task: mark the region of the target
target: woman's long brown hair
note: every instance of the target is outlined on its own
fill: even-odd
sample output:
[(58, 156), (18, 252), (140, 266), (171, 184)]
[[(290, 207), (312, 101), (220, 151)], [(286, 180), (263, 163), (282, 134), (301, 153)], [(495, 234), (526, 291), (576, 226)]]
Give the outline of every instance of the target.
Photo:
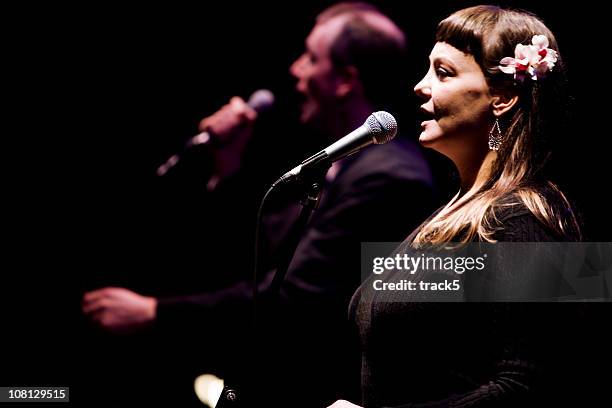
[(501, 207), (523, 205), (543, 224), (561, 240), (580, 240), (579, 226), (569, 203), (563, 194), (553, 183), (543, 180), (541, 173), (550, 153), (549, 140), (562, 130), (566, 106), (565, 79), (563, 64), (560, 56), (553, 70), (543, 79), (534, 82), (528, 78), (522, 82), (515, 82), (513, 76), (501, 72), (498, 67), (500, 59), (507, 56), (513, 56), (517, 44), (531, 44), (532, 37), (537, 34), (545, 35), (549, 41), (549, 47), (558, 51), (558, 47), (553, 34), (538, 18), (528, 12), (502, 9), (494, 6), (477, 6), (458, 11), (441, 22), (437, 28), (436, 41), (447, 43), (464, 52), (473, 55), (483, 72), (492, 91), (509, 92), (519, 97), (516, 106), (502, 118), (503, 141), (488, 179), (480, 190), (452, 211), (435, 217), (422, 228), (415, 238), (414, 245), (472, 241), (476, 239), (491, 242), (499, 224), (496, 215)]

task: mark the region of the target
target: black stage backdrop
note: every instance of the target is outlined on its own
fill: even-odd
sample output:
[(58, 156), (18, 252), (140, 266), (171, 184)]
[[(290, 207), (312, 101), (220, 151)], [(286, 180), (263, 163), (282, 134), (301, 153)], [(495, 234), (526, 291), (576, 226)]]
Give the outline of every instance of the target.
[[(79, 4), (26, 4), (5, 11), (7, 48), (7, 129), (3, 139), (3, 279), (0, 285), (3, 319), (0, 385), (69, 385), (76, 402), (90, 399), (95, 386), (90, 383), (87, 361), (95, 362), (101, 347), (124, 347), (118, 339), (92, 340), (78, 310), (83, 291), (104, 284), (125, 285), (149, 293), (160, 287), (171, 292), (178, 276), (166, 269), (154, 268), (147, 247), (152, 242), (172, 241), (174, 237), (156, 236), (158, 223), (177, 217), (176, 223), (189, 223), (189, 218), (176, 216), (182, 211), (198, 213), (189, 201), (175, 202), (161, 197), (165, 207), (160, 208), (154, 169), (196, 132), (198, 120), (220, 108), (233, 94), (245, 97), (258, 88), (270, 88), (278, 97), (278, 129), (282, 129), (261, 142), (258, 153), (262, 174), (273, 176), (322, 146), (314, 146), (306, 133), (290, 126), (297, 114), (290, 108), (295, 100), (288, 66), (303, 51), (303, 44), (317, 13), (332, 2), (324, 1), (260, 2), (210, 1), (206, 2), (83, 2)], [(553, 175), (581, 212), (589, 241), (611, 241), (606, 193), (609, 189), (609, 70), (604, 60), (609, 48), (603, 30), (607, 22), (601, 5), (591, 0), (565, 4), (533, 1), (500, 2), (505, 5), (528, 9), (541, 16), (557, 35), (568, 70), (576, 117), (566, 133), (560, 135)], [(425, 72), (436, 23), (452, 11), (478, 2), (413, 2), (399, 1), (374, 1), (406, 31), (413, 62), (407, 71), (406, 112), (397, 112), (403, 134), (416, 134), (417, 125), (409, 116), (417, 105), (412, 89)], [(444, 160), (437, 159), (438, 174), (448, 173)], [(162, 355), (168, 351), (156, 344), (154, 352)], [(271, 149), (284, 154), (272, 156)]]

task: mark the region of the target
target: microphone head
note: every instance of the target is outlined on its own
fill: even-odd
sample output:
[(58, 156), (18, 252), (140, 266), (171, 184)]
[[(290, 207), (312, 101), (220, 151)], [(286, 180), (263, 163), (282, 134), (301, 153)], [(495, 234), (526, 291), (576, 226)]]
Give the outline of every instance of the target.
[(250, 107), (259, 113), (265, 112), (270, 109), (274, 105), (275, 99), (274, 94), (270, 91), (266, 89), (261, 89), (254, 92), (250, 97), (247, 103)]
[(387, 112), (383, 111), (379, 111), (371, 114), (366, 120), (365, 124), (369, 129), (374, 138), (374, 144), (383, 144), (388, 142), (396, 136), (397, 132), (397, 124), (395, 118)]

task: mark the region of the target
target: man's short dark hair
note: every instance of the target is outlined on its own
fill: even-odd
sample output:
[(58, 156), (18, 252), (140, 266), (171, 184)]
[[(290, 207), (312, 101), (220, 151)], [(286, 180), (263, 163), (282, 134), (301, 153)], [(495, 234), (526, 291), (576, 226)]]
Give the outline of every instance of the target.
[[(321, 24), (335, 17), (346, 16), (346, 20), (337, 37), (331, 46), (330, 55), (333, 64), (338, 68), (349, 66), (354, 66), (358, 71), (366, 96), (376, 108), (388, 109), (396, 103), (399, 96), (398, 92), (406, 92), (406, 47), (404, 35), (391, 20), (374, 6), (364, 2), (342, 2), (334, 5), (323, 11), (317, 18), (317, 23)], [(387, 19), (393, 29), (385, 29), (379, 24), (373, 24), (369, 16)]]

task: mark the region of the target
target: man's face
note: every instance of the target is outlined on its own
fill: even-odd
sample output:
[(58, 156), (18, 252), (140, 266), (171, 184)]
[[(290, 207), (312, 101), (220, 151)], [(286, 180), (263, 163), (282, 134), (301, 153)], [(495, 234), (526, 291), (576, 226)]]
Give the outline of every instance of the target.
[(303, 97), (300, 119), (302, 123), (314, 126), (325, 131), (338, 105), (338, 96), (337, 92), (340, 78), (330, 58), (330, 48), (343, 26), (343, 18), (334, 18), (315, 26), (307, 38), (305, 42), (306, 50), (290, 67), (290, 72), (297, 80), (296, 89)]

